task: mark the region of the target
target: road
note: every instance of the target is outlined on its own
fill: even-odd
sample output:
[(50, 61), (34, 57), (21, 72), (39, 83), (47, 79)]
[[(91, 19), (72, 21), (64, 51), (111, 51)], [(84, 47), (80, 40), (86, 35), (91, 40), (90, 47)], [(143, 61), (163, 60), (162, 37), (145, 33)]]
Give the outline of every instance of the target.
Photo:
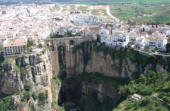
[(121, 21), (120, 20), (112, 15), (110, 11), (110, 7), (111, 6), (107, 5), (106, 10), (107, 13), (109, 17), (110, 17), (116, 21), (117, 22)]
[(169, 54), (157, 53), (153, 53), (140, 50), (136, 49), (133, 50), (140, 52), (138, 53), (140, 53), (148, 55), (153, 55), (166, 57), (170, 57), (170, 55)]

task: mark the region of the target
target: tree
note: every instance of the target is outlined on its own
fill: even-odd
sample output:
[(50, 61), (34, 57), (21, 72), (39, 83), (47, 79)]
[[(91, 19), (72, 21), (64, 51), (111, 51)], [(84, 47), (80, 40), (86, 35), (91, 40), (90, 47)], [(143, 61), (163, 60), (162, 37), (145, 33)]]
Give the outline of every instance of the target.
[(3, 49), (3, 46), (0, 42), (0, 51), (4, 50)]
[(145, 32), (145, 28), (143, 26), (143, 32)]
[(42, 48), (43, 47), (41, 43), (39, 45), (38, 43), (38, 48)]
[(101, 42), (101, 38), (99, 34), (97, 34), (97, 42)]
[(153, 35), (151, 34), (155, 31), (154, 30), (150, 30), (146, 32), (150, 35)]
[(29, 51), (30, 47), (34, 45), (34, 42), (32, 40), (28, 40), (27, 43), (24, 48), (25, 48), (26, 51)]
[(32, 96), (34, 100), (37, 100), (38, 96), (34, 91), (32, 94)]
[(27, 102), (29, 100), (31, 96), (29, 92), (27, 91), (25, 91), (25, 92), (23, 95), (25, 100), (26, 98)]
[(166, 48), (167, 53), (170, 53), (170, 43), (167, 43)]
[(69, 41), (70, 45), (74, 45), (74, 41), (72, 40)]
[(148, 52), (149, 50), (149, 46), (147, 44), (144, 48), (144, 50)]
[(30, 85), (26, 84), (25, 86), (24, 84), (24, 88), (26, 91), (30, 91), (31, 87)]

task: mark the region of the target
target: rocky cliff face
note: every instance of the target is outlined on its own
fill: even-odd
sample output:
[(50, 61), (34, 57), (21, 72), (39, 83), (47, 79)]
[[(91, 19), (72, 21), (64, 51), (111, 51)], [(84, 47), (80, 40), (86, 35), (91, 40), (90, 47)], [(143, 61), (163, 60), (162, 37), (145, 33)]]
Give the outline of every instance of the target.
[(84, 72), (97, 72), (102, 73), (106, 76), (115, 77), (128, 77), (132, 78), (137, 76), (137, 74), (141, 74), (142, 73), (147, 74), (148, 70), (153, 70), (159, 73), (166, 73), (169, 71), (170, 67), (170, 60), (168, 57), (154, 56), (150, 56), (144, 55), (130, 49), (112, 48), (107, 47), (100, 44), (90, 42), (86, 42), (74, 47), (74, 48), (67, 50), (66, 49), (64, 54), (59, 52), (60, 55), (62, 59), (65, 58), (61, 64), (65, 66), (65, 70), (67, 74), (67, 76), (72, 76), (70, 75), (78, 74)]
[[(139, 74), (147, 74), (151, 69), (159, 74), (166, 73), (170, 71), (170, 58), (161, 56), (149, 55), (143, 54), (128, 48), (112, 48), (108, 47), (103, 44), (101, 44), (94, 42), (85, 42), (68, 49), (68, 48), (64, 46), (58, 46), (58, 54), (60, 70), (60, 76), (64, 79), (61, 86), (60, 95), (59, 99), (61, 103), (66, 109), (71, 107), (71, 110), (76, 110), (74, 109), (85, 111), (94, 111), (98, 110), (107, 111), (111, 111), (116, 105), (123, 97), (122, 95), (119, 95), (119, 84), (111, 84), (113, 85), (105, 84), (109, 81), (111, 82), (115, 80), (115, 78), (120, 78), (121, 81), (115, 83), (124, 83), (123, 78), (128, 78), (133, 79), (139, 76)], [(78, 77), (80, 76), (85, 76), (89, 78), (84, 81)], [(93, 81), (99, 76), (98, 73), (102, 74), (104, 76), (97, 79), (97, 81)], [(111, 80), (105, 81), (105, 76)], [(97, 73), (96, 77), (93, 77), (95, 71)], [(89, 77), (86, 73), (93, 75)], [(72, 80), (68, 80), (70, 78), (75, 78)], [(104, 81), (104, 82), (96, 82), (98, 81)], [(68, 81), (73, 81), (69, 83)], [(86, 101), (91, 101), (90, 103)], [(94, 78), (92, 80), (89, 79)], [(101, 106), (99, 107), (94, 106)]]
[[(33, 109), (38, 111), (43, 110), (52, 110), (51, 106), (52, 100), (51, 86), (52, 72), (52, 66), (49, 57), (50, 56), (48, 51), (43, 51), (37, 54), (26, 55), (21, 57), (13, 58), (7, 58), (1, 63), (0, 82), (0, 92), (1, 94), (10, 95), (15, 95), (11, 97), (11, 102), (8, 108), (12, 110), (27, 111), (32, 111)], [(43, 103), (40, 101), (44, 101)]]
[[(54, 47), (53, 53), (47, 50), (37, 54), (32, 54), (20, 57), (14, 58), (9, 58), (4, 60), (0, 65), (0, 94), (10, 95), (10, 99), (9, 103), (6, 107), (11, 110), (26, 111), (57, 111), (61, 108), (57, 104), (64, 106), (68, 111), (72, 110), (89, 111), (93, 111), (97, 110), (94, 106), (101, 106), (99, 110), (107, 111), (111, 111), (113, 108), (121, 98), (119, 94), (119, 87), (122, 83), (126, 84), (128, 82), (124, 82), (124, 79), (128, 78), (132, 79), (136, 77), (142, 73), (147, 74), (148, 70), (153, 70), (160, 74), (170, 72), (170, 58), (166, 57), (156, 56), (150, 56), (141, 54), (133, 50), (129, 49), (114, 48), (110, 48), (98, 43), (94, 42), (84, 42), (80, 44), (73, 47), (63, 46)], [(57, 76), (61, 76), (61, 81)], [(117, 78), (121, 78), (121, 79), (117, 81)], [(5, 109), (0, 109), (1, 110), (7, 110)], [(104, 104), (109, 102), (109, 104)]]

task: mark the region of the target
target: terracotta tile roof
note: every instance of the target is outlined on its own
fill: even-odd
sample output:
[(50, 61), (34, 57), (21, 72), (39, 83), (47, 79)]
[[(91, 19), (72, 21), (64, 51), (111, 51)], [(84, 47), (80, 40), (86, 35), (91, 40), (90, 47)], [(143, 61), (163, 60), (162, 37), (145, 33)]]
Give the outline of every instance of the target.
[(146, 39), (150, 41), (165, 40), (166, 38), (164, 36), (156, 35), (152, 35), (146, 38)]
[(8, 39), (4, 42), (3, 47), (11, 47), (18, 46), (22, 46), (26, 45), (26, 40), (23, 38), (11, 38), (13, 39)]

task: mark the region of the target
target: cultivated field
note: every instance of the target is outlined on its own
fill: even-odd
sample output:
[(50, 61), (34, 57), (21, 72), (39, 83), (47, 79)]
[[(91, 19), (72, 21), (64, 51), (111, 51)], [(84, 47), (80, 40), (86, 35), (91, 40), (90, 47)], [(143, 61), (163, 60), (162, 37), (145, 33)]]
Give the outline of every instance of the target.
[[(112, 15), (118, 18), (123, 21), (127, 21), (133, 24), (157, 24), (159, 23), (170, 24), (170, 0), (162, 0), (162, 3), (158, 3), (161, 1), (159, 0), (153, 0), (155, 1), (151, 4), (150, 0), (147, 1), (147, 3), (137, 3), (138, 0), (128, 0), (126, 1), (131, 1), (131, 3), (116, 3), (110, 4), (110, 11)], [(65, 11), (76, 11), (74, 10), (80, 11), (84, 13), (87, 13), (92, 15), (97, 16), (101, 18), (105, 21), (112, 21), (112, 20), (108, 15), (106, 11), (106, 9), (107, 5), (101, 5), (75, 4), (65, 4), (63, 5), (56, 5), (56, 7), (54, 7), (58, 10)], [(137, 1), (133, 3), (132, 1)], [(166, 1), (167, 3), (164, 2)]]
[(115, 4), (111, 5), (111, 11), (112, 15), (113, 15), (121, 20), (127, 21), (130, 20), (135, 23), (137, 24), (141, 24), (146, 23), (144, 24), (151, 23), (170, 23), (170, 4), (143, 4), (139, 3), (141, 4), (131, 3), (133, 4)]

